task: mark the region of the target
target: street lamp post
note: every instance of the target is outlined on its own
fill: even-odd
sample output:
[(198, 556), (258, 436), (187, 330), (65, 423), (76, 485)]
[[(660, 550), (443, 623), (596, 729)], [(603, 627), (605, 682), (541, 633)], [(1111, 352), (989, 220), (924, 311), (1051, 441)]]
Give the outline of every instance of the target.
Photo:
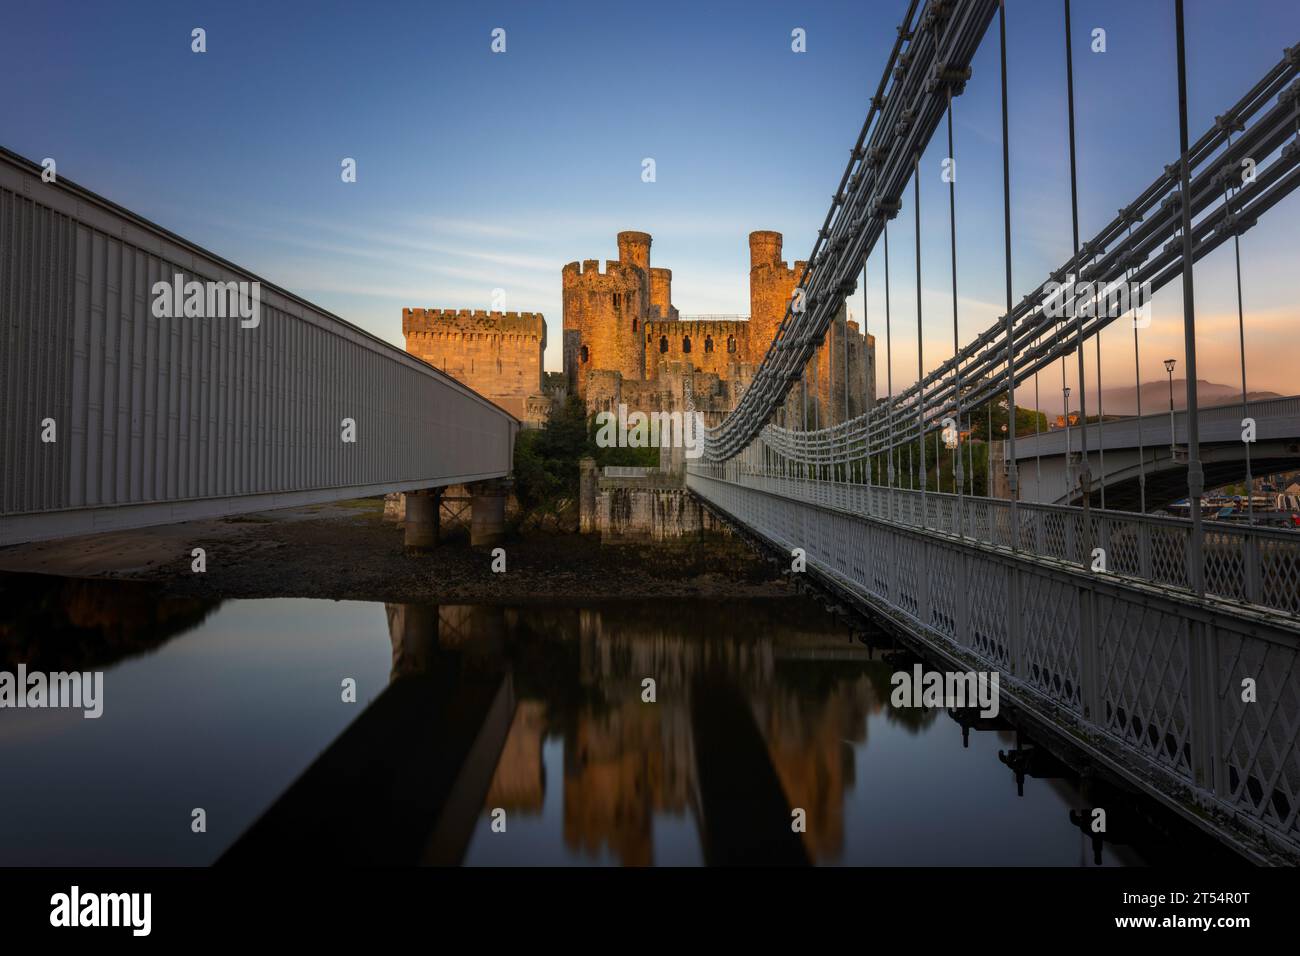
[(1164, 365), (1167, 371), (1169, 380), (1169, 401), (1171, 434), (1170, 438), (1171, 444), (1171, 457), (1176, 457), (1175, 423), (1174, 412), (1174, 398), (1172, 377), (1176, 362), (1174, 358), (1164, 359)]
[[(1002, 442), (1002, 447), (1003, 469), (1008, 478), (1008, 497), (1014, 500), (1015, 496), (1014, 491), (1010, 486), (1010, 468), (1014, 467), (1015, 463), (1009, 454), (1007, 445), (1008, 425), (1004, 422), (1000, 428), (1003, 437)], [(990, 473), (989, 482), (992, 483), (991, 470), (990, 466)], [(1013, 529), (1018, 526), (1013, 521)], [(991, 435), (990, 437), (990, 454), (991, 452)]]
[(1067, 489), (1073, 489), (1073, 475), (1071, 457), (1071, 443), (1069, 413), (1069, 400), (1071, 389), (1067, 386), (1063, 386), (1064, 404), (1064, 414), (1063, 416), (1066, 433), (1066, 463)]

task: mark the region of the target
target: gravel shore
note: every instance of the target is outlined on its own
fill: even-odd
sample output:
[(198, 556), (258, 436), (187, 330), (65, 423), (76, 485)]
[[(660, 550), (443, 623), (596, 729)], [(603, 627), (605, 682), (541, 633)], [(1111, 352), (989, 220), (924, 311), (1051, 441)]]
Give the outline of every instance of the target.
[[(0, 548), (0, 570), (103, 579), (132, 580), (160, 584), (165, 595), (208, 598), (308, 597), (430, 603), (588, 603), (599, 600), (668, 597), (715, 598), (784, 598), (796, 594), (779, 572), (736, 538), (718, 535), (667, 542), (632, 542), (602, 545), (596, 536), (534, 532), (506, 539), (506, 572), (493, 573), (490, 549), (470, 547), (465, 535), (453, 532), (431, 555), (407, 556), (400, 526), (383, 517), (383, 499), (360, 499), (332, 504)], [(191, 570), (193, 548), (205, 549), (206, 572)]]

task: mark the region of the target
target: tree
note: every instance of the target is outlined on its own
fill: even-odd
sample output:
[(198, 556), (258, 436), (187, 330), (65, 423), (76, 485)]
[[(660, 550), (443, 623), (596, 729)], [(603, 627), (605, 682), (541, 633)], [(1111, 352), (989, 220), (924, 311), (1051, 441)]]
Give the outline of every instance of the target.
[(515, 453), (515, 494), (524, 512), (540, 511), (556, 513), (579, 495), (580, 477), (579, 461), (584, 457), (592, 457), (600, 468), (606, 465), (637, 465), (655, 467), (659, 462), (659, 448), (599, 447), (595, 438), (597, 430), (595, 416), (588, 417), (583, 401), (572, 395), (555, 410), (542, 428), (521, 430), (517, 435)]
[(556, 511), (567, 501), (577, 497), (579, 485), (579, 460), (587, 453), (588, 431), (585, 410), (581, 401), (571, 396), (565, 403), (555, 410), (541, 429), (522, 429), (517, 435), (515, 451), (515, 494), (523, 511)]
[[(1048, 429), (1046, 415), (1040, 411), (1016, 405), (1016, 437), (1033, 436), (1037, 430), (1045, 433)], [(988, 441), (988, 405), (986, 403), (973, 410), (970, 414), (973, 437), (977, 440)], [(993, 425), (993, 439), (998, 440), (1006, 439), (1007, 435), (1001, 428), (1007, 423), (1007, 401), (1004, 394), (994, 403), (992, 419)]]

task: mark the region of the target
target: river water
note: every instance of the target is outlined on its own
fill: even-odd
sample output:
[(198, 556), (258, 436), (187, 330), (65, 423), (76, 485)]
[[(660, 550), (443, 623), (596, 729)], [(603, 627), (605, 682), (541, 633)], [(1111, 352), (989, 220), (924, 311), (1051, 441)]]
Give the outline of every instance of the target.
[[(1080, 776), (1005, 722), (967, 728), (943, 710), (891, 707), (890, 674), (916, 661), (890, 645), (867, 647), (812, 600), (615, 602), (597, 607), (422, 606), (298, 599), (235, 600), (217, 604), (162, 598), (148, 586), (27, 576), (1, 577), (0, 669), (103, 671), (103, 715), (93, 720), (72, 709), (0, 709), (0, 865), (200, 865), (237, 857), (398, 863), (686, 865), (726, 862), (810, 862), (823, 865), (1127, 865), (1205, 857), (1205, 840), (1149, 826), (1153, 808)], [(1106, 802), (1108, 839), (1096, 840), (1070, 817)]]

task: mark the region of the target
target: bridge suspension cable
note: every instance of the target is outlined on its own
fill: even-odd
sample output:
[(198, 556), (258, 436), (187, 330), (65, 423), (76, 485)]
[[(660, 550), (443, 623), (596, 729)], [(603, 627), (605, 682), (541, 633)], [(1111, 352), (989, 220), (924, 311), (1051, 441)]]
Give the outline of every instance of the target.
[[(1076, 146), (1070, 0), (1064, 0), (1064, 30), (1067, 85), (1068, 145), (1069, 155), (1072, 235), (1072, 263), (1080, 263), (1077, 173), (1077, 153)], [(1085, 509), (1087, 508), (1090, 490), (1090, 477), (1088, 455), (1084, 342), (1081, 310), (1075, 308), (1076, 338), (1076, 351), (1078, 367), (1078, 395), (1080, 410), (1080, 467), (1078, 481)], [(1068, 399), (1064, 408), (1067, 430), (1069, 427)], [(1063, 354), (1062, 359), (1063, 389), (1065, 385), (1065, 363)], [(1077, 279), (1069, 277), (1072, 286)]]
[(1182, 279), (1187, 397), (1187, 476), (1192, 528), (1189, 545), (1194, 573), (1193, 589), (1198, 596), (1204, 596), (1204, 580), (1201, 559), (1203, 540), (1201, 505), (1203, 478), (1199, 446), (1199, 405), (1197, 391), (1197, 347), (1195, 329), (1193, 266), (1194, 262), (1191, 223), (1190, 157), (1188, 147), (1188, 120), (1184, 18), (1183, 0), (1175, 0), (1180, 149), (1178, 206), (1181, 214), (1182, 252), (1183, 261)]
[(773, 342), (734, 411), (706, 437), (714, 460), (734, 456), (758, 434), (811, 358), (853, 281), (858, 266), (879, 236), (883, 219), (896, 213), (908, 171), (936, 129), (946, 102), (946, 85), (965, 73), (994, 12), (994, 0), (931, 0), (917, 17), (917, 0), (911, 1), (863, 126), (808, 261), (796, 284), (802, 294), (789, 304)]
[[(922, 267), (921, 242), (919, 154), (914, 154), (913, 163), (915, 227), (916, 296), (917, 318), (918, 386), (923, 388), (924, 366), (922, 285), (921, 272)], [(920, 463), (919, 486), (922, 492), (923, 507), (927, 481), (926, 476), (924, 438), (924, 407), (922, 402), (917, 402), (917, 430), (918, 452)], [(939, 459), (936, 455), (936, 491), (940, 491), (939, 477), (941, 473)]]
[(946, 119), (948, 154), (950, 166), (948, 179), (949, 192), (950, 248), (952, 299), (952, 318), (955, 384), (954, 392), (955, 432), (952, 446), (954, 454), (954, 480), (959, 518), (958, 527), (962, 527), (964, 523), (961, 518), (964, 508), (964, 478), (961, 457), (961, 430), (962, 408), (961, 373), (960, 366), (955, 363), (960, 352), (960, 340), (958, 312), (956, 223), (955, 196), (956, 168), (953, 135), (952, 104), (952, 86), (947, 89), (947, 104)]
[[(892, 409), (894, 398), (892, 380), (892, 347), (889, 250), (887, 224), (887, 220), (883, 227), (884, 241), (885, 290), (886, 320), (887, 384), (887, 407)], [(893, 415), (891, 414), (888, 421), (889, 434), (887, 472), (887, 484), (892, 490), (895, 482), (895, 444), (893, 440)]]
[[(1146, 485), (1145, 462), (1145, 451), (1143, 445), (1142, 425), (1141, 380), (1139, 342), (1139, 324), (1135, 308), (1133, 322), (1134, 359), (1135, 379), (1137, 441), (1139, 476), (1139, 510), (1143, 513), (1147, 511), (1145, 493)], [(1132, 277), (1133, 271), (1131, 265), (1126, 271), (1126, 282), (1129, 288), (1133, 287)], [(1132, 222), (1128, 228), (1128, 236), (1131, 243), (1132, 229)]]
[[(1178, 165), (1174, 163), (1060, 269), (1028, 295), (1002, 321), (974, 338), (955, 357), (893, 397), (890, 403), (837, 429), (855, 431), (871, 452), (915, 441), (924, 434), (926, 422), (935, 420), (954, 403), (955, 373), (959, 368), (963, 380), (976, 383), (962, 398), (974, 406), (1002, 389), (989, 373), (1011, 354), (1016, 385), (1079, 348), (1080, 339), (1095, 335), (1123, 313), (1110, 307), (1121, 290), (1107, 276), (1125, 276), (1152, 293), (1182, 274), (1184, 263), (1201, 258), (1230, 237), (1252, 227), (1261, 215), (1300, 185), (1300, 145), (1290, 141), (1300, 99), (1300, 84), (1292, 83), (1300, 65), (1300, 46), (1295, 47), (1189, 150), (1189, 213), (1204, 214), (1188, 232), (1193, 242), (1189, 257), (1179, 248)], [(1243, 157), (1267, 157), (1276, 153), (1278, 158), (1256, 171), (1255, 180), (1222, 200), (1223, 169), (1237, 169)], [(767, 438), (797, 457), (819, 455), (816, 436), (806, 435), (796, 440), (775, 433)], [(705, 458), (716, 462), (730, 456), (720, 428), (706, 436)], [(1227, 116), (1246, 127), (1229, 145), (1224, 127)], [(1072, 312), (1079, 320), (1062, 328), (1055, 311)], [(1074, 274), (1082, 280), (1065, 289), (1063, 281)], [(745, 413), (739, 408), (728, 420)]]
[[(1247, 405), (1248, 394), (1247, 389), (1246, 357), (1244, 339), (1244, 315), (1239, 235), (1234, 234), (1233, 239), (1240, 356), (1243, 428), (1248, 414)], [(1253, 507), (1253, 480), (1250, 442), (1244, 442), (1246, 481), (1246, 499), (1248, 523), (1253, 525), (1255, 521)], [(1224, 193), (1225, 203), (1229, 198), (1229, 184), (1235, 180), (1224, 176)], [(1231, 144), (1231, 132), (1228, 133), (1228, 143)]]

